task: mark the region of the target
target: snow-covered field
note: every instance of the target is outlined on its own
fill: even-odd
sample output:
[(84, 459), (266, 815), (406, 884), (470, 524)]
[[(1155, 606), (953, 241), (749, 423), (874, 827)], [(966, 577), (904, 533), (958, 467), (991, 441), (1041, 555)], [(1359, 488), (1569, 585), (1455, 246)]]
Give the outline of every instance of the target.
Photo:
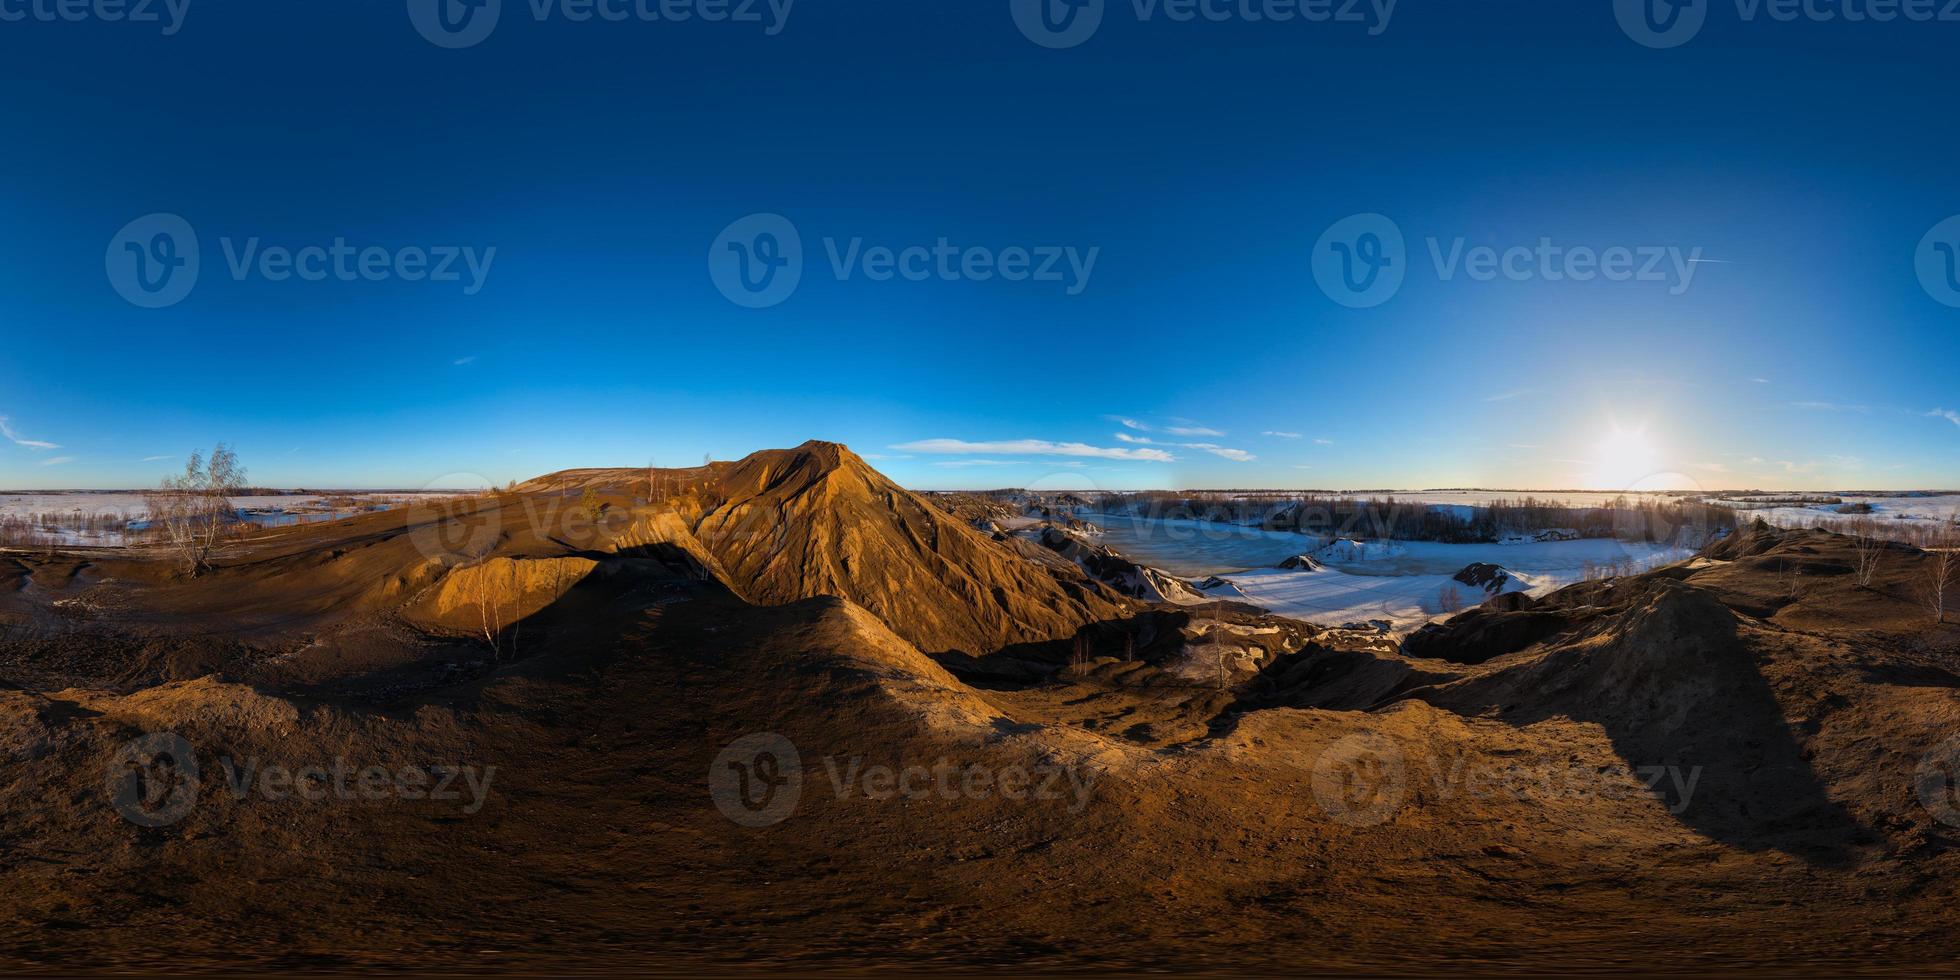
[[(1485, 600), (1484, 590), (1454, 580), (1452, 576), (1474, 562), (1500, 565), (1514, 580), (1505, 591), (1525, 590), (1538, 595), (1584, 579), (1589, 570), (1627, 566), (1642, 570), (1691, 557), (1691, 550), (1609, 539), (1491, 544), (1447, 544), (1432, 542), (1338, 542), (1326, 548), (1313, 536), (1191, 521), (1142, 521), (1119, 519), (1104, 524), (1098, 541), (1126, 557), (1190, 580), (1218, 576), (1230, 585), (1207, 593), (1215, 598), (1239, 597), (1279, 614), (1328, 626), (1385, 619), (1398, 631), (1413, 628), (1444, 612), (1443, 592), (1454, 588), (1465, 608)], [(1300, 554), (1312, 554), (1327, 567), (1311, 571), (1277, 569), (1279, 561)]]
[[(0, 525), (23, 526), (38, 537), (51, 537), (60, 545), (118, 546), (126, 543), (124, 535), (115, 528), (101, 526), (118, 522), (143, 522), (149, 517), (143, 494), (128, 492), (40, 492), (36, 493), (0, 493)], [(419, 499), (455, 496), (453, 491), (419, 492), (356, 492), (325, 494), (254, 495), (230, 498), (245, 518), (262, 526), (272, 527), (346, 517), (364, 510), (391, 509)], [(350, 498), (357, 506), (345, 505)]]
[(1713, 502), (1740, 508), (1750, 517), (1759, 517), (1772, 524), (1785, 527), (1805, 527), (1820, 523), (1845, 520), (1860, 516), (1869, 516), (1883, 521), (1928, 524), (1960, 514), (1960, 493), (1919, 496), (1876, 496), (1845, 494), (1837, 496), (1846, 504), (1869, 504), (1872, 508), (1871, 515), (1848, 515), (1838, 513), (1838, 504), (1788, 505), (1768, 505), (1738, 501), (1734, 502), (1719, 500)]

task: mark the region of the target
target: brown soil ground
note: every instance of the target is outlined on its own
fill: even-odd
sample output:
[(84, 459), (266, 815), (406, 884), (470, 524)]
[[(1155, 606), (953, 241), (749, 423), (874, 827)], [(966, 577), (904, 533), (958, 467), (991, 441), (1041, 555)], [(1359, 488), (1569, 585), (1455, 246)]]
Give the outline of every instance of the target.
[[(993, 541), (886, 482), (841, 448), (817, 445), (687, 472), (581, 471), (536, 481), (519, 493), (270, 533), (229, 546), (212, 572), (190, 580), (157, 553), (0, 554), (0, 969), (576, 970), (1094, 968), (1319, 972), (1603, 971), (1922, 972), (1949, 969), (1959, 948), (1959, 752), (1944, 747), (1960, 730), (1960, 625), (1935, 625), (1913, 595), (1926, 555), (1890, 551), (1870, 588), (1855, 585), (1849, 542), (1826, 534), (1753, 530), (1683, 565), (1470, 610), (1402, 651), (1374, 636), (1321, 630), (1232, 607), (1150, 608)], [(440, 800), (334, 792), (334, 762), (397, 773), (467, 767), (489, 790)], [(153, 762), (144, 781), (124, 781), (130, 740), (162, 731), (188, 742), (199, 767), (195, 802), (171, 811), (185, 767)], [(309, 799), (233, 793), (235, 773), (256, 765), (327, 769)], [(510, 582), (495, 652), (483, 635), (477, 580)], [(585, 486), (599, 488), (600, 513), (577, 505)]]

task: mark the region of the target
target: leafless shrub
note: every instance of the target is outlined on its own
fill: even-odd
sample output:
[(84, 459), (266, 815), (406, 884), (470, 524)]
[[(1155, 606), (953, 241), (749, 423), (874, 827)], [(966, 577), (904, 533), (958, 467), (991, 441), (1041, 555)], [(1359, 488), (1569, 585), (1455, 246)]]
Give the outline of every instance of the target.
[(1442, 612), (1452, 614), (1459, 612), (1463, 607), (1464, 601), (1460, 591), (1455, 585), (1444, 585), (1439, 594), (1439, 607)]
[(1776, 578), (1779, 594), (1792, 603), (1801, 599), (1807, 594), (1807, 584), (1802, 581), (1803, 570), (1801, 564), (1785, 559), (1777, 571)]
[(222, 442), (216, 446), (207, 465), (200, 453), (192, 452), (181, 475), (164, 479), (158, 489), (144, 493), (152, 526), (159, 529), (169, 549), (180, 559), (186, 572), (194, 577), (208, 568), (211, 555), (222, 538), (235, 524), (233, 507), (230, 499), (244, 488), (245, 471), (232, 450)]

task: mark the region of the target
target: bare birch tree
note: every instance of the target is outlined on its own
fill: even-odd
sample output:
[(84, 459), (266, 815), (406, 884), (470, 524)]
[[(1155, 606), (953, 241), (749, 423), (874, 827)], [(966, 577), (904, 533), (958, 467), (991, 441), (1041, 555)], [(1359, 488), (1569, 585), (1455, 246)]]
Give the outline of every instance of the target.
[[(496, 575), (497, 563), (487, 560), (470, 568), (461, 590), (464, 601), (477, 608), (480, 632), (491, 650), (495, 663), (504, 660), (506, 625), (513, 627), (508, 644), (514, 659), (517, 642), (514, 619), (521, 613), (521, 590), (519, 586), (518, 570), (515, 562), (505, 562), (506, 575)], [(506, 615), (506, 607), (510, 607), (510, 614)]]
[(1937, 623), (1945, 623), (1949, 596), (1955, 590), (1960, 574), (1960, 511), (1956, 511), (1937, 527), (1925, 532), (1921, 548), (1928, 554), (1924, 566), (1924, 575), (1919, 590), (1919, 597)]
[(164, 479), (158, 489), (144, 493), (152, 526), (160, 531), (171, 551), (180, 559), (187, 574), (195, 576), (210, 568), (210, 557), (236, 514), (230, 498), (243, 490), (246, 473), (233, 450), (220, 442), (207, 463), (200, 453), (192, 452), (182, 474)]
[(1886, 544), (1872, 518), (1864, 517), (1851, 522), (1849, 529), (1855, 553), (1855, 579), (1858, 587), (1867, 588), (1871, 586), (1886, 549)]

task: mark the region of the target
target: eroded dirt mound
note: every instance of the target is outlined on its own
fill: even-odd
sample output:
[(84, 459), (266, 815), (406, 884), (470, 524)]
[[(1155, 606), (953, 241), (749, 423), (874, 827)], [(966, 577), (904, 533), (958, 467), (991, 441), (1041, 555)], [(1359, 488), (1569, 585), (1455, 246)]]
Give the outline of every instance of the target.
[(1891, 572), (1862, 588), (1836, 572), (1852, 549), (1849, 541), (1819, 532), (1758, 530), (1718, 545), (1695, 561), (1638, 577), (1583, 583), (1517, 609), (1479, 608), (1409, 638), (1407, 650), (1482, 666), (1409, 695), (1466, 715), (1495, 717), (1526, 728), (1563, 718), (1598, 726), (1629, 767), (1696, 777), (1696, 789), (1680, 802), (1682, 819), (1709, 836), (1741, 847), (1784, 850), (1821, 863), (1850, 863), (1871, 852), (1910, 853), (1942, 835), (1936, 813), (1915, 804), (1914, 775), (1924, 757), (1960, 728), (1960, 681), (1925, 646), (1932, 620), (1903, 599), (1917, 570), (1916, 555), (1901, 552)]
[(422, 592), (406, 611), (415, 620), (466, 630), (483, 628), (486, 623), (505, 625), (530, 617), (557, 601), (599, 567), (598, 561), (582, 557), (519, 559), (498, 557), (448, 571), (434, 586)]
[[(738, 593), (758, 603), (777, 604), (823, 595), (842, 597), (864, 607), (923, 650), (983, 654), (1011, 644), (1065, 637), (1088, 623), (1120, 615), (1121, 607), (1083, 577), (1032, 564), (979, 531), (893, 483), (841, 445), (813, 441), (795, 449), (758, 452), (738, 461), (674, 473), (670, 486), (686, 486), (686, 496), (654, 505), (687, 516), (690, 534)], [(573, 471), (538, 479), (525, 487), (541, 490), (596, 486), (632, 491), (648, 479), (646, 471)]]

